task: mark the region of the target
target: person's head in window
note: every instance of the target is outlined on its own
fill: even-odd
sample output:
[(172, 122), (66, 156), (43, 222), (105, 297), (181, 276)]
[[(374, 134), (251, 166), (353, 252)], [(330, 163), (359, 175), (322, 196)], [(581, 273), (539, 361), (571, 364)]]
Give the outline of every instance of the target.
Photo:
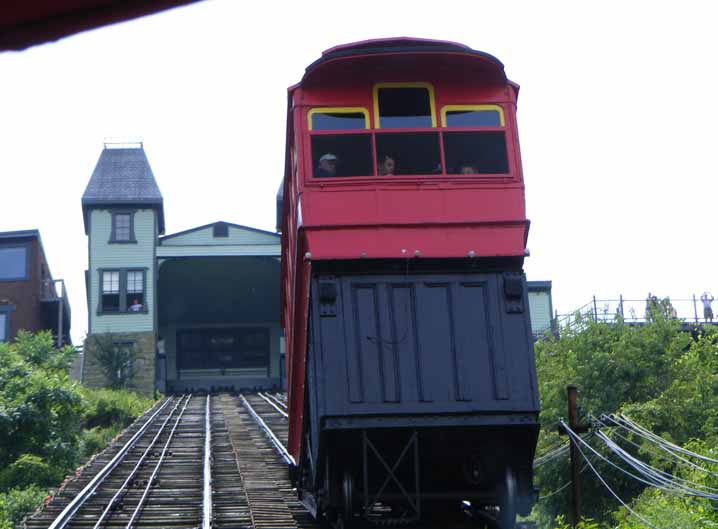
[(144, 306), (140, 303), (139, 299), (135, 298), (129, 308), (130, 312), (138, 312), (142, 311), (143, 307)]
[(472, 164), (466, 163), (461, 165), (459, 172), (459, 174), (465, 174), (463, 175), (473, 174), (477, 174), (478, 172), (477, 168)]
[(315, 177), (331, 177), (336, 176), (338, 160), (334, 154), (330, 153), (326, 153), (321, 156), (319, 160), (319, 164), (316, 173)]
[(379, 157), (378, 164), (378, 175), (383, 176), (394, 175), (396, 168), (396, 161), (393, 156), (388, 154), (384, 154)]

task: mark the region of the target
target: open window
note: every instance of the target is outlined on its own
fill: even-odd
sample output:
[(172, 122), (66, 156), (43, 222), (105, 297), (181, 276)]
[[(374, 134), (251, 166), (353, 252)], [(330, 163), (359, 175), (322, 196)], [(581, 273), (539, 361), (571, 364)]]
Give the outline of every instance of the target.
[(375, 128), (430, 128), (436, 126), (436, 120), (433, 87), (427, 83), (380, 83), (374, 86), (374, 102)]
[(127, 271), (127, 277), (126, 300), (126, 307), (129, 312), (140, 312), (144, 310), (145, 303), (144, 294), (144, 271)]
[(146, 292), (146, 269), (118, 269), (116, 270), (100, 270), (100, 303), (98, 309), (99, 314), (147, 313)]
[(363, 131), (369, 128), (369, 113), (364, 107), (321, 107), (311, 109), (308, 114), (308, 122), (309, 130), (313, 133), (311, 139), (313, 174), (314, 178), (365, 176), (371, 176), (373, 172), (371, 141), (371, 135)]
[(328, 135), (324, 134), (312, 136), (311, 141), (313, 172), (314, 177), (318, 178), (333, 177), (373, 176), (371, 134), (346, 134)]
[[(498, 105), (448, 105), (441, 108), (442, 125), (445, 129), (442, 134), (447, 174), (509, 174), (509, 167), (503, 108)], [(482, 130), (466, 130), (468, 129), (484, 129)]]
[(409, 133), (403, 132), (401, 133), (376, 133), (376, 142), (377, 156), (379, 163), (388, 156), (394, 161), (395, 167), (393, 175), (428, 175), (441, 173), (441, 159), (439, 145), (439, 133), (423, 132)]

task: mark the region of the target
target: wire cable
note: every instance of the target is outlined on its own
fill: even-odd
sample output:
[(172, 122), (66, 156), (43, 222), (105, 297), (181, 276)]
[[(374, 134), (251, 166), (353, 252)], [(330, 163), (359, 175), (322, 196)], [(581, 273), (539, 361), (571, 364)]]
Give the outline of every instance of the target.
[[(653, 529), (660, 529), (660, 528), (651, 523), (626, 504), (612, 489), (588, 459), (581, 448), (579, 443), (575, 443), (577, 448), (588, 465), (604, 486), (616, 500), (634, 516), (647, 526)], [(569, 426), (562, 421), (562, 424), (571, 437), (588, 446), (576, 433), (571, 430)]]

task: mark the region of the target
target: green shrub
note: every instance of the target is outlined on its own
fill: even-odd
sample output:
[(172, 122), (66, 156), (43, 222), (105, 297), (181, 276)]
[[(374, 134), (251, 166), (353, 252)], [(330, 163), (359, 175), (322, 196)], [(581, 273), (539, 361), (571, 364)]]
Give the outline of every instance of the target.
[(15, 526), (18, 526), (24, 517), (33, 512), (36, 508), (40, 506), (47, 495), (47, 490), (36, 486), (32, 486), (24, 489), (13, 489), (6, 493), (0, 493), (0, 529), (11, 529)]
[(153, 403), (152, 399), (142, 397), (133, 392), (122, 390), (98, 389), (84, 389), (83, 393), (88, 405), (84, 413), (84, 420), (85, 428), (91, 429), (97, 427), (105, 428), (111, 427), (125, 428), (135, 419), (147, 410)]
[(121, 432), (122, 428), (119, 426), (110, 426), (106, 428), (97, 427), (84, 431), (80, 451), (83, 460), (87, 460), (95, 454), (103, 450), (114, 437)]
[(50, 486), (56, 481), (57, 475), (43, 459), (38, 456), (24, 453), (21, 457), (0, 472), (0, 489), (24, 488), (33, 485), (43, 485)]

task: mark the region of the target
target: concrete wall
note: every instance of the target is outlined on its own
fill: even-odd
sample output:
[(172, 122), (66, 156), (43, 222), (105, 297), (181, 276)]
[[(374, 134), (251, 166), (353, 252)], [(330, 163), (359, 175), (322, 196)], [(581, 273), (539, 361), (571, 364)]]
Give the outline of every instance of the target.
[[(155, 387), (155, 357), (156, 353), (155, 344), (155, 336), (153, 332), (142, 332), (138, 333), (109, 333), (114, 342), (134, 342), (135, 355), (134, 368), (134, 377), (128, 387), (145, 395), (153, 395)], [(85, 340), (82, 382), (89, 387), (105, 387), (109, 385), (108, 380), (104, 374), (96, 354), (96, 349), (93, 339), (89, 338)], [(108, 334), (102, 334), (99, 336), (108, 336)]]

